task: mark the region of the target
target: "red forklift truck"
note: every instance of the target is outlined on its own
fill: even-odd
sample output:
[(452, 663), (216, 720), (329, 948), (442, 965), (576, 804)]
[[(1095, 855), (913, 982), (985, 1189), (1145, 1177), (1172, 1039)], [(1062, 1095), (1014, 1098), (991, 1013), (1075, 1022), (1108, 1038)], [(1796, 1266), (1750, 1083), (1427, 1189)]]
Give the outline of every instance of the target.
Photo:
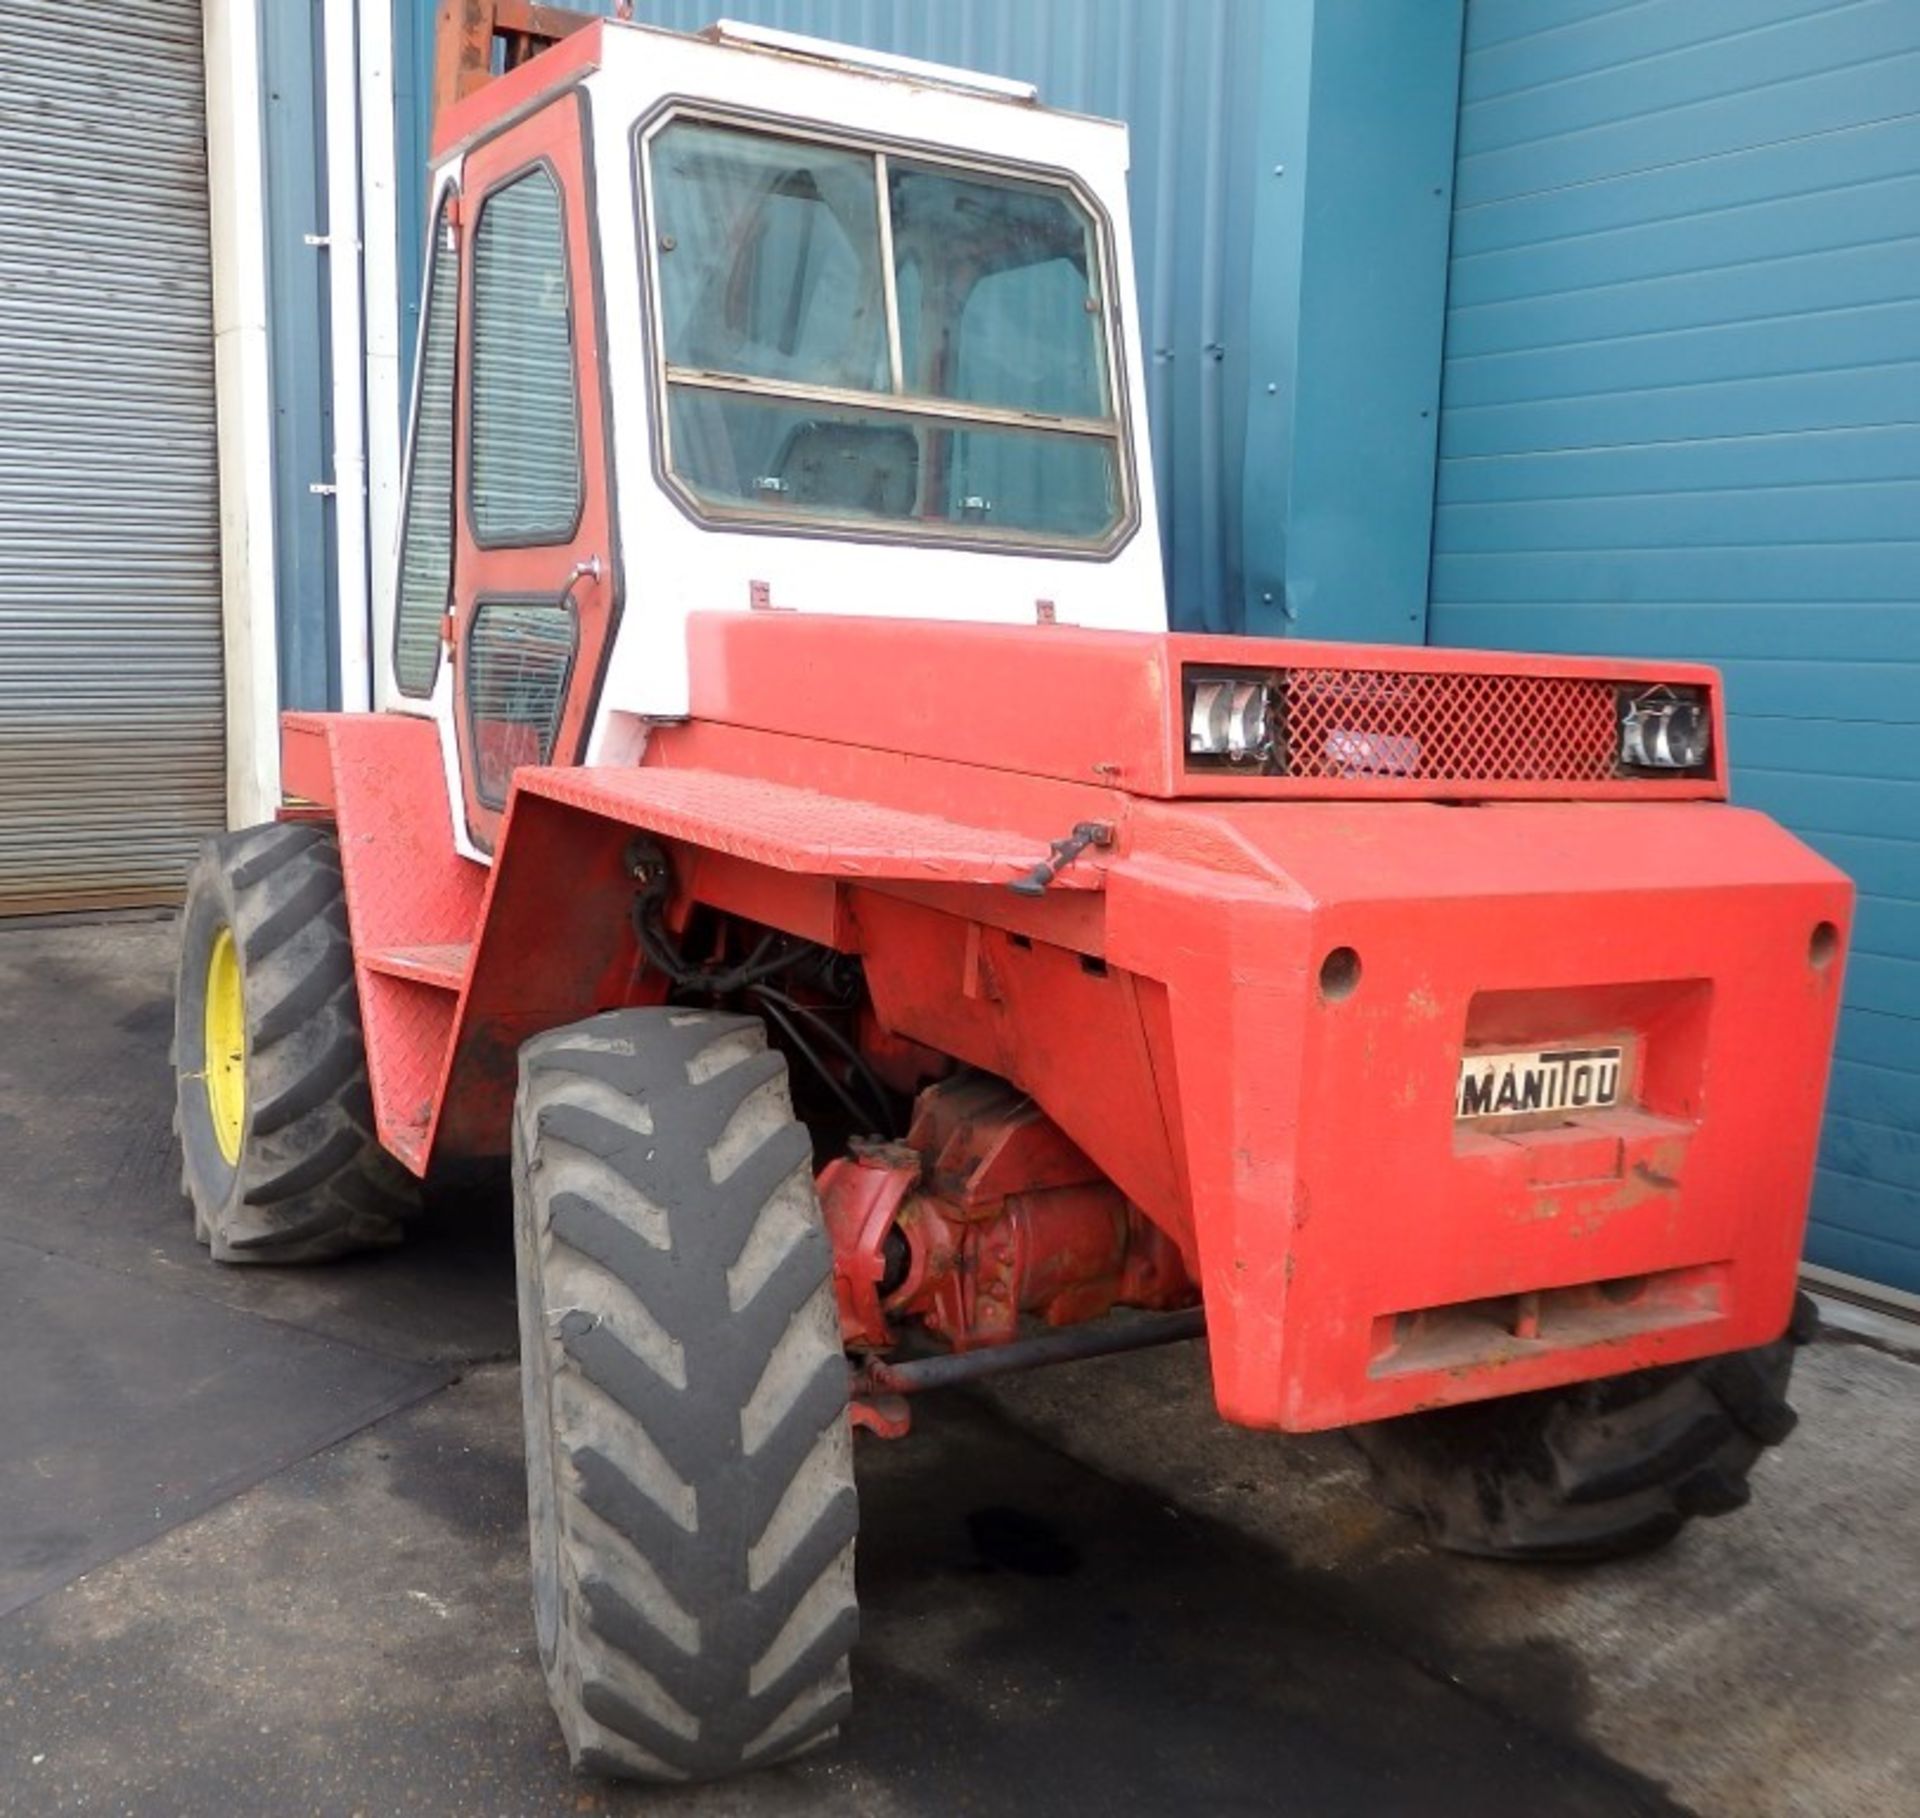
[(1148, 447), (1120, 126), (1045, 109), (1023, 85), (729, 24), (689, 37), (502, 0), (448, 0), (397, 600), (375, 714), (286, 714), (279, 819), (211, 842), (191, 875), (178, 983), (178, 1129), (197, 1232), (220, 1263), (301, 1264), (399, 1240), (423, 1180), (447, 1164), (495, 1157), (514, 1178), (535, 1625), (555, 1709), (580, 1767), (657, 1782), (722, 1776), (815, 1746), (847, 1717), (856, 1610), (854, 1430), (899, 1439), (917, 1391), (1002, 1370), (1204, 1335), (1220, 1415), (1255, 1429), (1351, 1431), (1389, 1497), (1455, 1550), (1536, 1561), (1608, 1557), (1740, 1505), (1761, 1449), (1786, 1436), (1799, 1255), (1851, 908), (1848, 881), (1766, 817), (1730, 806), (1721, 682), (1701, 666), (1169, 634)]

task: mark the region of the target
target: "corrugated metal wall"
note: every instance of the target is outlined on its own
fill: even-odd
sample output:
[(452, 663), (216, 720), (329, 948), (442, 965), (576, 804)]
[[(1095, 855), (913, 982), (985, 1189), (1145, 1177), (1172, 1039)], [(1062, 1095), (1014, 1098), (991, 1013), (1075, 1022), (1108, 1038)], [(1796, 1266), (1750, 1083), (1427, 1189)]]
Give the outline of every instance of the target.
[[(868, 0), (636, 0), (637, 20), (691, 32), (724, 16), (1035, 81), (1048, 105), (1127, 120), (1132, 134), (1131, 203), (1156, 474), (1172, 601), (1183, 625), (1237, 630), (1247, 622), (1247, 569), (1282, 572), (1277, 552), (1247, 551), (1277, 527), (1243, 524), (1242, 491), (1255, 339), (1253, 265), (1255, 183), (1265, 172), (1259, 149), (1262, 52), (1274, 26), (1273, 9), (1259, 0), (974, 0), (966, 4), (896, 4)], [(434, 0), (396, 0), (400, 166), (407, 173), (425, 166)], [(415, 332), (424, 195), (416, 179), (403, 179), (401, 191), (407, 337)], [(613, 11), (612, 4), (571, 0), (577, 10)]]
[(199, 0), (149, 0), (135, 27), (113, 9), (0, 0), (0, 620), (0, 914), (162, 902), (175, 898), (194, 842), (225, 824), (221, 604), (204, 108)]
[(1434, 642), (1702, 657), (1726, 668), (1737, 796), (1779, 816), (1856, 877), (1862, 899), (1816, 1196), (1812, 1259), (1848, 1272), (1920, 1290), (1920, 7), (1907, 0), (1471, 0), (1459, 131), (1430, 629)]

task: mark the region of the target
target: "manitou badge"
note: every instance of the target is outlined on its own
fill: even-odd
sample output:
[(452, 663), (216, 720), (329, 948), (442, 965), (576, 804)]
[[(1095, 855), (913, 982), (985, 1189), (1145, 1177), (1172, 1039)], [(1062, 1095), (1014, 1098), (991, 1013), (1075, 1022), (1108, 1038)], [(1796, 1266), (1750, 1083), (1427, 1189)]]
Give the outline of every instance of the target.
[(1459, 1119), (1604, 1108), (1619, 1102), (1623, 1049), (1615, 1047), (1468, 1054), (1461, 1061), (1455, 1114)]

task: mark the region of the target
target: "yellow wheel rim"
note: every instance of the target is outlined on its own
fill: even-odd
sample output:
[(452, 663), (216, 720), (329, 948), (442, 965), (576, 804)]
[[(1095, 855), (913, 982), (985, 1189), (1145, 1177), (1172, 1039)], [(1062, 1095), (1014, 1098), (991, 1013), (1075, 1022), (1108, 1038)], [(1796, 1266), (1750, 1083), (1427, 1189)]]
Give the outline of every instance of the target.
[(246, 1109), (244, 995), (237, 948), (230, 928), (220, 928), (209, 956), (206, 979), (204, 1029), (205, 1081), (212, 1126), (221, 1152), (229, 1166), (238, 1164)]

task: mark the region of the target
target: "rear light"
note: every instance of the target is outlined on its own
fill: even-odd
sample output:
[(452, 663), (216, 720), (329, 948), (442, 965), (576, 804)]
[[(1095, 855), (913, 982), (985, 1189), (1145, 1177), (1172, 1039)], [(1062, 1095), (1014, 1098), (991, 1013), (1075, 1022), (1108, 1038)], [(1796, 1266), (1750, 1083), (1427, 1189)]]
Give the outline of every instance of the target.
[(1280, 740), (1280, 711), (1271, 678), (1263, 674), (1189, 672), (1186, 682), (1187, 751), (1190, 762), (1265, 769), (1274, 767)]
[(1707, 705), (1701, 690), (1660, 685), (1636, 692), (1624, 687), (1618, 693), (1621, 768), (1626, 771), (1703, 772), (1711, 753), (1711, 725)]

